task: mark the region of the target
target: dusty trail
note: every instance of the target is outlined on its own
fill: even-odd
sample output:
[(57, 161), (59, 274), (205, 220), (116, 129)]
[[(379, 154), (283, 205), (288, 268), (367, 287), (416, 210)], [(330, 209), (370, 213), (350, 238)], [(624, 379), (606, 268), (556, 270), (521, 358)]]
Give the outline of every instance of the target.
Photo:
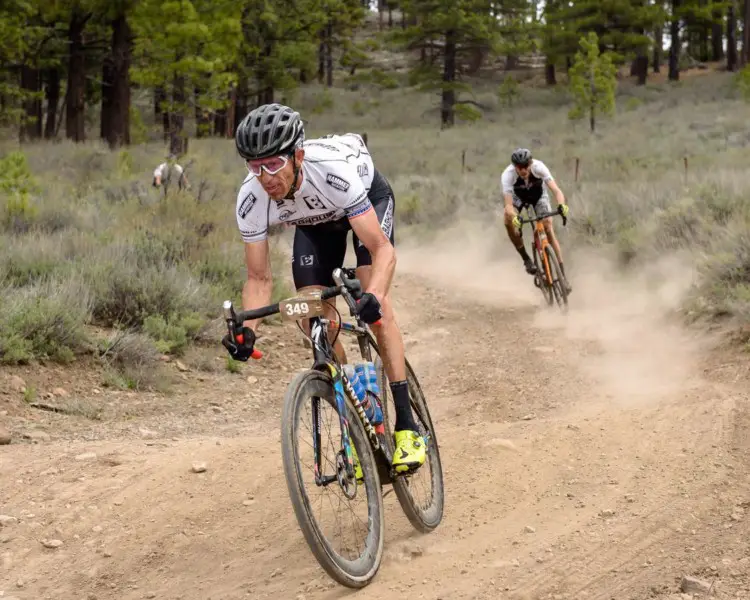
[[(718, 598), (750, 598), (750, 528), (745, 513), (750, 506), (748, 368), (740, 359), (710, 353), (708, 343), (664, 322), (663, 313), (678, 297), (684, 283), (671, 278), (654, 287), (644, 280), (607, 279), (601, 262), (579, 263), (571, 313), (564, 317), (539, 308), (539, 296), (517, 263), (489, 262), (492, 249), (454, 239), (473, 260), (473, 271), (452, 259), (450, 246), (403, 250), (396, 292), (410, 359), (423, 384), (438, 428), (446, 488), (444, 523), (429, 536), (414, 532), (392, 494), (386, 498), (387, 548), (379, 576), (369, 587), (355, 594), (332, 583), (316, 563), (297, 528), (283, 479), (278, 432), (280, 397), (292, 371), (307, 364), (293, 327), (272, 329), (266, 344), (270, 361), (244, 371), (260, 380), (244, 397), (232, 396), (238, 381), (226, 372), (189, 378), (178, 401), (165, 401), (165, 409), (130, 418), (136, 423), (79, 423), (45, 415), (46, 425), (64, 427), (65, 434), (39, 445), (14, 444), (0, 450), (0, 513), (18, 519), (0, 528), (0, 597), (20, 599), (206, 599), (275, 598), (306, 599), (410, 597), (429, 599), (597, 599), (679, 598), (679, 577), (689, 573), (714, 582)], [(206, 473), (189, 472), (195, 459), (207, 463)], [(58, 549), (43, 548), (40, 540), (63, 540)], [(146, 441), (136, 433), (139, 426), (157, 432)], [(474, 277), (457, 287), (457, 274)], [(222, 412), (210, 411), (214, 400)]]

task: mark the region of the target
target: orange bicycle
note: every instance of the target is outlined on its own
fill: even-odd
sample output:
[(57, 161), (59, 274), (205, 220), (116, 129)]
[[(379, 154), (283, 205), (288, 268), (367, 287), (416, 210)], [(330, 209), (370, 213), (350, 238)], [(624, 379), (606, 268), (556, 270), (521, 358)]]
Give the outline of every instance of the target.
[(534, 279), (534, 285), (541, 290), (548, 305), (552, 305), (555, 300), (560, 308), (567, 309), (568, 301), (567, 282), (563, 274), (555, 253), (548, 240), (542, 220), (548, 217), (559, 215), (563, 220), (563, 226), (567, 225), (567, 217), (563, 216), (560, 207), (555, 212), (537, 215), (533, 205), (528, 204), (523, 207), (529, 217), (524, 219), (519, 216), (522, 228), (525, 223), (534, 224), (533, 261), (537, 269)]

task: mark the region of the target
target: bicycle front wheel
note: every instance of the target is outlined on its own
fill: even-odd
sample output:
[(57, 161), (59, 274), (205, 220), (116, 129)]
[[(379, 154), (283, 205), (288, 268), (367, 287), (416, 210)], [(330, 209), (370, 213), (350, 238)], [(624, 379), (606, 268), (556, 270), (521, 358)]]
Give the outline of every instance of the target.
[(534, 263), (538, 272), (535, 275), (538, 286), (544, 297), (547, 305), (552, 305), (554, 300), (553, 291), (548, 281), (545, 263), (542, 258), (537, 248), (536, 244), (534, 244), (533, 249)]
[(568, 296), (567, 289), (562, 271), (556, 255), (554, 251), (551, 247), (547, 247), (546, 250), (553, 281), (552, 284), (552, 289), (554, 293), (555, 299), (559, 307), (565, 309), (568, 304)]
[[(334, 580), (349, 588), (361, 588), (370, 583), (380, 567), (384, 544), (384, 514), (379, 475), (372, 450), (361, 423), (347, 398), (345, 402), (350, 438), (359, 459), (363, 475), (362, 483), (346, 477), (341, 440), (341, 420), (337, 411), (332, 379), (328, 374), (310, 370), (297, 375), (287, 388), (282, 419), (282, 452), (285, 477), (294, 511), (303, 534), (317, 561)], [(344, 515), (316, 516), (317, 509), (324, 512), (328, 509), (344, 508)], [(344, 534), (344, 527), (352, 525), (352, 532)], [(300, 434), (307, 434), (307, 439), (300, 439)]]

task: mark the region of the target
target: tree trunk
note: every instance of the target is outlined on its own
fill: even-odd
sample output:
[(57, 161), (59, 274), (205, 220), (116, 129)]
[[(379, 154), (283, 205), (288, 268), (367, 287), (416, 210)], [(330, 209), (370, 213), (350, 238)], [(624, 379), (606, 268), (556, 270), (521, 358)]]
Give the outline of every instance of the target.
[(131, 29), (126, 15), (121, 13), (112, 23), (112, 56), (113, 64), (111, 119), (111, 124), (107, 138), (110, 148), (114, 148), (130, 144), (130, 120), (131, 90), (129, 77), (132, 52)]
[(319, 84), (323, 84), (325, 77), (325, 67), (326, 45), (326, 40), (327, 28), (323, 28), (321, 31), (321, 40), (319, 44), (318, 51), (318, 67), (317, 78)]
[(229, 102), (226, 110), (225, 127), (224, 131), (222, 133), (225, 137), (230, 138), (234, 136), (236, 132), (237, 125), (239, 121), (236, 114), (237, 92), (237, 86), (233, 85), (229, 95)]
[(259, 95), (260, 104), (270, 104), (274, 102), (274, 89), (272, 85), (267, 85), (261, 92)]
[(173, 108), (170, 123), (171, 124), (169, 141), (170, 149), (170, 154), (177, 156), (183, 155), (186, 150), (186, 140), (184, 134), (184, 115), (186, 95), (184, 76), (175, 76), (173, 80)]
[(724, 29), (721, 11), (713, 11), (714, 22), (711, 27), (712, 57), (712, 61), (720, 61), (724, 58), (723, 39)]
[(227, 111), (225, 108), (221, 108), (215, 111), (213, 118), (213, 135), (221, 137), (227, 137)]
[(445, 34), (444, 63), (443, 74), (442, 80), (443, 84), (441, 110), (441, 128), (445, 128), (452, 127), (455, 123), (455, 114), (454, 110), (456, 101), (454, 85), (456, 70), (456, 34), (455, 30), (448, 30)]
[(506, 58), (504, 70), (507, 71), (514, 70), (518, 69), (519, 63), (519, 59), (517, 55), (508, 54)]
[(157, 121), (160, 115), (162, 115), (163, 108), (162, 104), (166, 99), (166, 95), (162, 87), (156, 87), (154, 90), (154, 116)]
[(85, 103), (86, 77), (83, 32), (91, 14), (84, 14), (74, 8), (69, 24), (68, 37), (69, 48), (68, 71), (68, 82), (66, 112), (66, 137), (76, 142), (85, 142)]
[(274, 103), (274, 88), (272, 83), (269, 79), (265, 66), (273, 53), (273, 47), (270, 42), (265, 45), (263, 52), (262, 59), (259, 64), (257, 75), (257, 79), (260, 86), (262, 86), (258, 94), (258, 105)]
[(233, 113), (235, 119), (232, 131), (232, 135), (234, 135), (237, 127), (241, 121), (246, 115), (248, 111), (249, 95), (246, 80), (241, 79), (235, 90), (234, 97), (234, 102)]
[(661, 60), (663, 41), (663, 29), (661, 26), (654, 30), (654, 39), (652, 63), (654, 73), (660, 73)]
[[(24, 121), (19, 130), (19, 140), (21, 141), (41, 139), (42, 133), (42, 102), (38, 95), (41, 90), (41, 73), (36, 67), (24, 64), (21, 68), (21, 88), (26, 92), (36, 96), (23, 99)], [(32, 60), (30, 56), (26, 60)]]
[(378, 14), (379, 26), (379, 30), (382, 31), (384, 27), (385, 0), (378, 0)]
[(700, 36), (700, 59), (702, 62), (706, 62), (710, 60), (709, 44), (710, 30), (709, 26), (705, 25), (701, 27)]
[(637, 78), (637, 85), (646, 85), (648, 74), (648, 58), (646, 54), (646, 48), (640, 48), (638, 51), (638, 56), (634, 59), (633, 65), (635, 73), (634, 74)]
[(393, 23), (392, 6), (390, 2), (389, 1), (387, 6), (388, 12), (388, 25), (389, 29), (393, 29)]
[(737, 31), (735, 0), (731, 0), (728, 7), (727, 20), (727, 70), (731, 72), (736, 71), (738, 66), (737, 45), (736, 35)]
[(680, 33), (680, 21), (677, 12), (680, 6), (680, 0), (673, 0), (672, 4), (673, 8), (673, 12), (670, 27), (670, 32), (671, 42), (669, 56), (669, 66), (668, 79), (671, 81), (679, 81), (679, 68), (680, 46), (681, 42)]
[(326, 77), (326, 86), (330, 88), (333, 86), (333, 68), (332, 47), (333, 25), (332, 21), (329, 21), (326, 27), (327, 32), (326, 39), (325, 63)]
[(555, 65), (548, 57), (545, 66), (545, 72), (546, 84), (550, 86), (556, 85), (556, 74)]
[(109, 140), (111, 136), (112, 121), (112, 117), (114, 73), (114, 60), (112, 54), (110, 53), (103, 58), (102, 75), (102, 79), (100, 121), (100, 138), (104, 140)]
[(592, 102), (592, 104), (590, 107), (589, 121), (590, 125), (590, 132), (593, 133), (595, 132), (595, 106)]
[(745, 0), (744, 3), (743, 32), (742, 55), (742, 62), (743, 66), (750, 63), (750, 0)]
[(47, 70), (46, 75), (46, 81), (45, 92), (47, 107), (47, 115), (44, 132), (44, 139), (51, 139), (55, 137), (56, 133), (56, 122), (57, 112), (61, 89), (60, 72), (59, 68), (54, 67)]
[(196, 138), (202, 138), (210, 133), (210, 120), (200, 105), (200, 99), (201, 91), (199, 87), (195, 85), (194, 90), (194, 106), (195, 112), (194, 116), (196, 124)]

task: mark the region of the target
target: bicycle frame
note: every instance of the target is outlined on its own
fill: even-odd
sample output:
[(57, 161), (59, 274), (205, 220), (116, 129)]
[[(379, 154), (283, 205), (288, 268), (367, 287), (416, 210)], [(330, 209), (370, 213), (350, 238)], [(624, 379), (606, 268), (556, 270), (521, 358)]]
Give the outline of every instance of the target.
[[(524, 207), (528, 215), (530, 215), (528, 219), (521, 219), (521, 224), (529, 223), (533, 225), (533, 231), (534, 245), (541, 260), (542, 260), (546, 284), (550, 287), (553, 285), (553, 279), (547, 255), (546, 250), (550, 245), (543, 222), (544, 219), (557, 215), (562, 215), (559, 209), (555, 212), (538, 215), (534, 206), (529, 204)], [(563, 216), (563, 225), (565, 226), (567, 219)]]
[[(313, 355), (313, 364), (311, 369), (327, 373), (331, 377), (336, 408), (340, 420), (341, 434), (341, 442), (346, 458), (346, 472), (348, 480), (354, 481), (354, 466), (351, 441), (349, 430), (349, 422), (346, 416), (346, 395), (350, 399), (362, 423), (374, 450), (384, 450), (373, 425), (358, 402), (355, 393), (342, 369), (328, 336), (328, 326), (333, 322), (322, 316), (311, 316), (309, 321)], [(359, 283), (354, 277), (354, 270), (339, 268), (334, 270), (333, 277), (336, 286), (323, 291), (321, 299), (333, 298), (339, 295), (343, 296), (356, 320), (356, 324), (340, 322), (340, 329), (356, 335), (363, 358), (371, 361), (371, 353), (366, 337), (368, 331), (365, 324), (356, 316), (354, 295), (361, 294)], [(326, 486), (338, 479), (338, 475), (328, 476), (321, 476), (320, 405), (321, 398), (313, 398), (312, 407), (312, 419), (315, 483), (319, 486)], [(279, 312), (279, 304), (255, 310), (244, 311), (237, 316), (230, 301), (226, 301), (224, 305), (225, 316), (230, 332), (233, 336), (237, 326), (245, 320), (271, 315)], [(259, 358), (263, 354), (254, 352), (253, 358)], [(346, 483), (341, 480), (342, 488)]]

